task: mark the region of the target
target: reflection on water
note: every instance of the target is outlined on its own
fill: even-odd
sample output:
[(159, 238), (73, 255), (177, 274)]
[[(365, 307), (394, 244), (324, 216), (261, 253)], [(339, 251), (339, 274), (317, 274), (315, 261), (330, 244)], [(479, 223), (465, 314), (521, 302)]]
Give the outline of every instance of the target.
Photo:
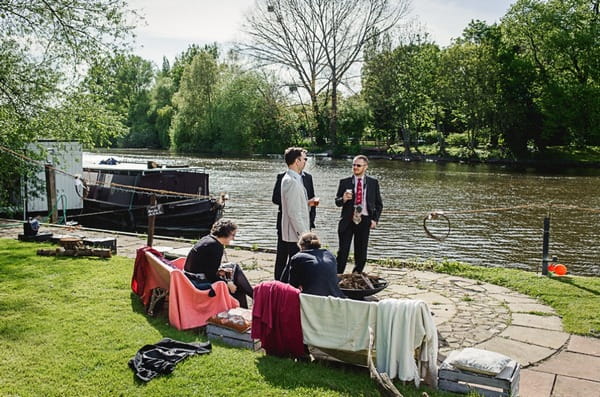
[[(600, 170), (564, 170), (559, 173), (540, 172), (529, 169), (515, 171), (500, 166), (445, 163), (412, 163), (384, 160), (371, 160), (369, 173), (380, 181), (384, 205), (380, 226), (370, 234), (369, 258), (436, 259), (447, 258), (480, 265), (519, 268), (534, 270), (541, 268), (543, 219), (549, 212), (551, 219), (550, 254), (558, 257), (560, 263), (566, 264), (572, 274), (600, 275)], [(223, 159), (175, 156), (161, 153), (131, 156), (157, 160), (177, 160), (204, 167), (210, 174), (211, 193), (227, 192), (230, 198), (226, 210), (226, 217), (234, 219), (240, 226), (236, 243), (272, 248), (276, 246), (275, 220), (277, 208), (270, 202), (276, 174), (286, 169), (282, 158)], [(316, 195), (322, 199), (317, 211), (316, 230), (324, 242), (334, 253), (337, 249), (337, 223), (340, 212), (333, 202), (339, 179), (351, 175), (351, 160), (334, 160), (327, 158), (311, 158), (306, 169), (313, 175)], [(423, 228), (423, 218), (432, 210), (448, 211), (451, 231), (446, 241), (440, 242), (427, 236)], [(439, 236), (446, 233), (447, 225), (440, 220), (427, 222), (431, 232)], [(571, 209), (555, 208), (558, 204), (578, 207)], [(505, 208), (526, 207), (509, 210)]]

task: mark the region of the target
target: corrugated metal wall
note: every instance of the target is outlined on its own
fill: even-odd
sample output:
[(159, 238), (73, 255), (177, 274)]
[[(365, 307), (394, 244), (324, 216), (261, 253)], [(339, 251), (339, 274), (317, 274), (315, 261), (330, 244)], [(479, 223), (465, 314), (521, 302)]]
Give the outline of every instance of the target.
[[(48, 152), (46, 162), (71, 175), (65, 175), (60, 172), (55, 172), (57, 203), (57, 210), (62, 211), (64, 201), (67, 210), (76, 209), (81, 209), (83, 206), (83, 201), (75, 189), (75, 181), (72, 175), (82, 175), (83, 171), (82, 166), (82, 148), (80, 142), (44, 141), (40, 141), (29, 145), (27, 150), (40, 153), (40, 147), (45, 148)], [(36, 174), (37, 184), (29, 180), (27, 184), (28, 200), (27, 204), (28, 212), (49, 212), (47, 201), (45, 183), (46, 178), (44, 169), (40, 166), (40, 171)], [(42, 190), (37, 192), (37, 198), (33, 193), (37, 187), (42, 186)]]

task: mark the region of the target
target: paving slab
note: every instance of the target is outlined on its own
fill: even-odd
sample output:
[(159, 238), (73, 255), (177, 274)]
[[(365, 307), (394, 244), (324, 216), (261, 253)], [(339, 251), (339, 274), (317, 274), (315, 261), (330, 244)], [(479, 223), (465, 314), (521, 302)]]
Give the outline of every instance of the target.
[(559, 316), (544, 316), (528, 314), (518, 313), (512, 313), (512, 324), (521, 326), (552, 330), (559, 331), (563, 331), (562, 322)]
[(501, 337), (494, 337), (489, 340), (475, 346), (475, 347), (486, 350), (497, 352), (505, 355), (519, 362), (523, 368), (535, 363), (547, 358), (554, 354), (556, 350), (545, 347), (533, 345), (523, 342)]
[(512, 312), (529, 313), (536, 312), (552, 314), (556, 314), (554, 310), (549, 306), (538, 303), (508, 303), (508, 307)]
[(571, 377), (567, 377), (558, 375), (556, 380), (553, 392), (551, 397), (600, 397), (600, 383)]
[(586, 337), (581, 336), (577, 335), (572, 335), (567, 348), (568, 351), (581, 353), (591, 355), (600, 356), (600, 338)]
[(532, 344), (551, 348), (557, 350), (563, 347), (569, 339), (570, 334), (564, 332), (519, 326), (510, 325), (500, 335), (500, 336)]
[(529, 369), (522, 369), (520, 373), (519, 393), (519, 397), (550, 397), (553, 389), (556, 375), (537, 371)]
[(567, 351), (563, 351), (544, 362), (536, 366), (535, 370), (550, 373), (598, 382), (600, 382), (600, 357), (587, 355), (579, 353), (575, 353)]
[(493, 293), (489, 295), (494, 298), (502, 301), (506, 303), (535, 303), (537, 301), (525, 295), (519, 294), (514, 292), (513, 290), (508, 293)]

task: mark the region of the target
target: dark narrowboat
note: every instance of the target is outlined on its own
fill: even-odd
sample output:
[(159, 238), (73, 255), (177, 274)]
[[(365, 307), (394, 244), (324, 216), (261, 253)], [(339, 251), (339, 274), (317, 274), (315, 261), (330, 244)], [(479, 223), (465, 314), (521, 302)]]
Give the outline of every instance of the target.
[(225, 204), (225, 196), (211, 197), (209, 191), (209, 176), (201, 167), (164, 167), (150, 161), (146, 164), (120, 163), (116, 161), (105, 161), (104, 164), (84, 165), (82, 182), (80, 189), (84, 201), (82, 214), (76, 219), (82, 225), (88, 227), (144, 233), (148, 232), (148, 212), (152, 196), (156, 197), (157, 205), (152, 208), (160, 214), (155, 216), (155, 224), (154, 231), (156, 235), (197, 238), (208, 233), (214, 222), (222, 216)]

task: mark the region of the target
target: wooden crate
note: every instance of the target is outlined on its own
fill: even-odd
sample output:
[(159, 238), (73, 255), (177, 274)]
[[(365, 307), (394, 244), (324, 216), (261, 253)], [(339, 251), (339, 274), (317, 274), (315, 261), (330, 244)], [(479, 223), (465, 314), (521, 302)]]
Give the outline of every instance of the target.
[(456, 369), (445, 361), (441, 365), (438, 372), (438, 389), (453, 392), (467, 394), (473, 390), (487, 397), (517, 397), (519, 393), (520, 367), (518, 362), (511, 360), (501, 373), (496, 376), (492, 376)]
[(206, 327), (206, 332), (209, 340), (217, 340), (234, 347), (238, 347), (247, 348), (255, 351), (261, 348), (260, 340), (251, 338), (251, 331), (249, 330), (244, 333), (240, 333), (234, 330), (209, 323)]
[(87, 246), (98, 248), (107, 248), (111, 250), (112, 254), (117, 254), (117, 237), (111, 237), (113, 238), (108, 237), (108, 238), (83, 238), (83, 244)]

